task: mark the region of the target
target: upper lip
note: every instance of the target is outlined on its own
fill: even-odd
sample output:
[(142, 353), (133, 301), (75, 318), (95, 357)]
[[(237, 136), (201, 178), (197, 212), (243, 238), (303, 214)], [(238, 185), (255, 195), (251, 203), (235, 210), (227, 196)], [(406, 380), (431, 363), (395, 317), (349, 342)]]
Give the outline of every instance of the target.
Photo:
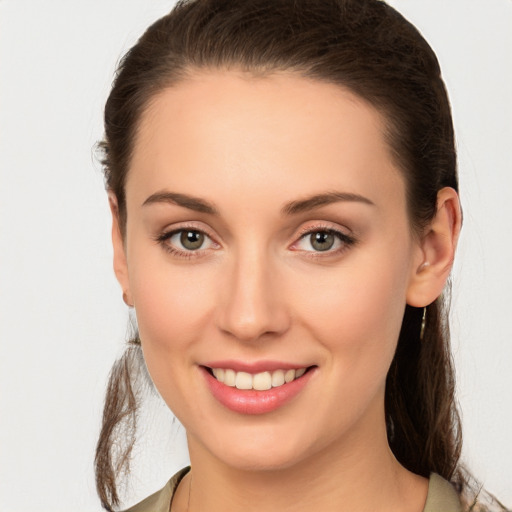
[(266, 360), (247, 362), (249, 361), (229, 360), (221, 360), (217, 361), (209, 361), (201, 365), (212, 369), (216, 368), (231, 369), (237, 372), (246, 372), (251, 374), (255, 374), (267, 371), (271, 372), (277, 370), (284, 370), (306, 368), (310, 366), (299, 363), (293, 363), (280, 361)]

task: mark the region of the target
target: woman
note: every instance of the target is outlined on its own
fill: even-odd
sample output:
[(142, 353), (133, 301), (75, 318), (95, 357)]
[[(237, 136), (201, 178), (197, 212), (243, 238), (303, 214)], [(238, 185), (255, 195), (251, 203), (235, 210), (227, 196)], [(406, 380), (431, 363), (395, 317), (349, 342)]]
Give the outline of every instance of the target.
[(155, 23), (123, 60), (105, 110), (105, 170), (113, 221), (114, 267), (127, 305), (135, 309), (139, 333), (111, 376), (97, 458), (97, 487), (106, 510), (118, 504), (114, 469), (129, 458), (129, 449), (111, 460), (121, 422), (135, 419), (137, 404), (131, 376), (143, 359), (157, 391), (186, 428), (192, 469), (179, 472), (165, 488), (132, 509), (173, 511), (279, 509), (434, 511), (477, 510), (459, 461), (461, 443), (443, 293), (451, 268), (461, 224), (453, 133), (449, 104), (435, 55), (416, 29), (383, 2), (372, 0), (303, 1), (275, 0), (228, 1), (202, 0), (181, 3), (168, 15)]

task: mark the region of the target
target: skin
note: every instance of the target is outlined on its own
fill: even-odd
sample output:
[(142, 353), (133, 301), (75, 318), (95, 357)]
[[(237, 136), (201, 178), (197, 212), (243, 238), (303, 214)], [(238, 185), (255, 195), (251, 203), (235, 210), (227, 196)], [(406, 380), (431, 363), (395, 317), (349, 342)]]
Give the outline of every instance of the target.
[[(135, 307), (145, 360), (154, 383), (165, 401), (186, 428), (193, 472), (183, 480), (173, 501), (173, 510), (245, 511), (258, 510), (367, 510), (422, 511), (429, 482), (405, 470), (392, 455), (387, 442), (384, 415), (384, 381), (395, 350), (405, 305), (426, 306), (441, 293), (451, 267), (460, 225), (460, 210), (456, 193), (451, 188), (439, 191), (437, 216), (422, 236), (412, 232), (407, 214), (404, 177), (395, 164), (383, 136), (384, 120), (368, 103), (341, 87), (310, 80), (286, 72), (258, 78), (234, 71), (198, 72), (153, 98), (141, 119), (126, 185), (127, 213), (126, 237), (121, 238), (115, 196), (110, 196), (113, 218), (114, 268), (128, 303)], [(199, 367), (206, 362), (221, 359), (244, 361), (278, 360), (315, 368), (307, 385), (293, 400), (271, 413), (256, 415), (238, 414), (222, 406), (210, 393)], [(365, 200), (341, 200), (293, 214), (282, 213), (286, 204), (333, 191), (362, 196)], [(182, 254), (170, 253), (169, 248), (185, 251), (177, 236), (162, 241), (162, 234), (178, 229), (199, 230), (208, 235), (201, 249)], [(191, 195), (212, 204), (218, 213), (201, 212), (166, 201), (146, 201), (152, 196), (168, 192)], [(304, 231), (320, 231), (336, 230), (354, 240), (337, 239), (331, 251), (317, 251)]]

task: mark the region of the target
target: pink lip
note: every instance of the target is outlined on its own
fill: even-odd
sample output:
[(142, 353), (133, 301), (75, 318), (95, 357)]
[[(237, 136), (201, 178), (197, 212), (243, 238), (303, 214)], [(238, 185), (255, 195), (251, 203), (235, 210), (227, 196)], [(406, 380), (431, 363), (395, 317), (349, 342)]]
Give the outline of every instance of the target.
[[(240, 390), (234, 387), (227, 386), (213, 377), (205, 367), (200, 367), (209, 388), (213, 396), (224, 406), (236, 413), (251, 415), (263, 414), (271, 412), (281, 407), (293, 399), (307, 384), (314, 373), (316, 373), (314, 368), (310, 369), (301, 377), (291, 382), (275, 388), (264, 391), (248, 390)], [(226, 365), (212, 366), (215, 368), (230, 368), (235, 369), (230, 364)], [(276, 369), (285, 369), (281, 365)]]
[(298, 369), (308, 367), (301, 364), (297, 364), (275, 361), (266, 361), (244, 362), (232, 360), (223, 360), (217, 361), (207, 362), (202, 365), (205, 366), (214, 369), (212, 368), (232, 369), (237, 372), (241, 371), (254, 374), (266, 371), (270, 372), (281, 369), (281, 370)]

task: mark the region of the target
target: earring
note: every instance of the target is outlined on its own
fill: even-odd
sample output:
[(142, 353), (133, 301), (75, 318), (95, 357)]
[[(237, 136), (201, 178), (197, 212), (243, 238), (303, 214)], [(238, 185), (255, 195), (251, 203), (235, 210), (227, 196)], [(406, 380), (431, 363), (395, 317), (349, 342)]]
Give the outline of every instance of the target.
[(427, 307), (424, 307), (423, 310), (422, 320), (421, 322), (420, 335), (419, 337), (421, 342), (422, 340), (423, 342), (425, 330), (426, 325), (426, 321)]
[(132, 308), (135, 306), (129, 302), (127, 293), (125, 292), (123, 292), (123, 296), (122, 294), (123, 300), (127, 306)]

